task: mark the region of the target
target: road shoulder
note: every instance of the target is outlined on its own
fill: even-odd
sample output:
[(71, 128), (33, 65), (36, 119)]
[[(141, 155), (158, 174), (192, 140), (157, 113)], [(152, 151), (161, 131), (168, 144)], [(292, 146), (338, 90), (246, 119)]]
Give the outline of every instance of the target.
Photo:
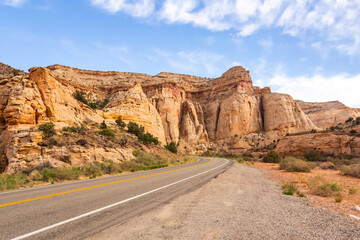
[(282, 194), (280, 188), (271, 180), (267, 174), (259, 170), (236, 163), (224, 173), (202, 187), (188, 194), (178, 197), (169, 203), (119, 225), (98, 233), (88, 239), (265, 239), (360, 239), (360, 227), (346, 218), (337, 215), (309, 205), (307, 200)]

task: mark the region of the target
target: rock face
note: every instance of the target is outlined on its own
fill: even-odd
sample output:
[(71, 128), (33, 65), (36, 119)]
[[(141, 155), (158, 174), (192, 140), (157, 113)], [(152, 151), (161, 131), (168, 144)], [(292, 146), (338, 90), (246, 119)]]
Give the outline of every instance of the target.
[[(230, 150), (248, 149), (253, 145), (237, 138), (245, 135), (259, 142), (263, 136), (271, 143), (287, 134), (317, 130), (339, 121), (344, 121), (350, 116), (356, 117), (360, 115), (358, 110), (350, 109), (337, 102), (327, 103), (307, 103), (293, 100), (290, 95), (271, 93), (270, 88), (261, 88), (253, 86), (249, 71), (241, 67), (233, 67), (218, 78), (205, 78), (164, 72), (154, 76), (132, 73), (89, 71), (58, 65), (54, 65), (46, 68), (38, 67), (31, 68), (28, 75), (4, 77), (0, 81), (0, 172), (4, 169), (8, 172), (28, 169), (48, 161), (55, 165), (81, 163), (109, 158), (121, 161), (130, 158), (128, 147), (115, 146), (110, 149), (104, 145), (98, 147), (95, 141), (92, 147), (78, 146), (75, 142), (64, 146), (57, 146), (49, 150), (41, 146), (44, 140), (42, 134), (38, 129), (39, 124), (52, 121), (59, 130), (65, 126), (83, 126), (96, 127), (104, 120), (111, 126), (115, 126), (115, 121), (119, 116), (126, 122), (132, 121), (144, 126), (147, 131), (158, 138), (162, 144), (173, 142), (181, 144), (179, 151), (191, 154), (203, 151), (218, 143), (227, 144)], [(109, 100), (102, 110), (95, 110), (75, 99), (73, 95), (77, 91), (82, 91), (87, 99), (92, 102)], [(259, 146), (263, 146), (266, 142), (262, 142)]]
[(344, 135), (335, 135), (331, 133), (317, 133), (315, 134), (309, 134), (294, 136), (287, 136), (282, 139), (277, 145), (275, 150), (279, 153), (283, 155), (302, 155), (306, 152), (313, 151), (320, 153), (318, 154), (337, 156), (360, 156), (360, 138), (352, 136)]
[(344, 122), (351, 117), (355, 118), (360, 116), (360, 110), (356, 109), (352, 109), (337, 101), (317, 103), (309, 103), (297, 100), (297, 102), (302, 110), (306, 113), (313, 123), (318, 127), (324, 129), (331, 127)]
[(105, 110), (104, 115), (105, 119), (111, 119), (115, 120), (120, 117), (126, 122), (131, 121), (136, 122), (145, 127), (145, 130), (151, 133), (156, 137), (158, 137), (159, 141), (166, 144), (164, 130), (161, 119), (155, 107), (150, 103), (148, 99), (144, 93), (140, 84), (136, 84), (134, 87), (125, 92), (119, 92), (114, 94), (110, 99), (109, 103), (105, 106), (106, 112)]

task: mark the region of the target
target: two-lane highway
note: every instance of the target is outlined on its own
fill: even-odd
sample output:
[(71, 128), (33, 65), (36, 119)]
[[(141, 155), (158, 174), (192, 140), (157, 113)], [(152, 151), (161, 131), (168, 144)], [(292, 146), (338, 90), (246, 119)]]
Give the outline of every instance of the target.
[(125, 221), (134, 216), (138, 215), (170, 200), (175, 197), (190, 191), (202, 185), (225, 170), (231, 165), (231, 161), (213, 158), (211, 159), (201, 159), (192, 163), (148, 171), (120, 175), (89, 180), (85, 180), (28, 189), (19, 190), (0, 193), (0, 239), (81, 239)]

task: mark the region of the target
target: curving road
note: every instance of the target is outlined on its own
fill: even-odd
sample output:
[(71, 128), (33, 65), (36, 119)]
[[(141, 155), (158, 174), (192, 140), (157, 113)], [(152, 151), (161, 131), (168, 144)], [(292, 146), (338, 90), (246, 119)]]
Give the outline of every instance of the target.
[(217, 158), (208, 159), (202, 158), (195, 162), (166, 168), (134, 173), (66, 183), (0, 193), (0, 239), (83, 239), (113, 226), (124, 222), (137, 215), (141, 214), (169, 201), (175, 197), (193, 190), (199, 187), (226, 170), (233, 162)]

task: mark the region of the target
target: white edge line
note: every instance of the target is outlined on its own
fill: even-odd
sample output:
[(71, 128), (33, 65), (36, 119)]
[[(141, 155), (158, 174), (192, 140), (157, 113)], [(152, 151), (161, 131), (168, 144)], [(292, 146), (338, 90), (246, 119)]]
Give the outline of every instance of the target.
[(208, 170), (197, 174), (192, 176), (172, 183), (161, 187), (135, 196), (115, 203), (95, 210), (89, 212), (72, 218), (66, 220), (40, 229), (21, 236), (12, 239), (12, 240), (16, 240), (25, 239), (26, 238), (34, 235), (51, 229), (82, 218), (102, 211), (113, 207), (130, 201), (141, 197), (149, 194), (163, 189), (182, 182), (198, 176), (206, 173), (221, 167), (225, 165), (230, 161), (226, 160), (227, 161), (223, 164), (217, 167)]
[(37, 186), (21, 189), (9, 190), (0, 192), (0, 196), (1, 195), (16, 193), (33, 190), (41, 189), (46, 188), (50, 188), (67, 185), (72, 184), (88, 182), (94, 181), (105, 180), (118, 177), (125, 176), (133, 175), (137, 174), (144, 173), (144, 172), (149, 173), (163, 169), (172, 168), (170, 167), (184, 166), (189, 164), (196, 163), (200, 160), (198, 158), (196, 161), (188, 163), (177, 165), (170, 166), (163, 168), (152, 169), (143, 171), (140, 171), (132, 173), (131, 172), (122, 174), (106, 176), (102, 176), (98, 178), (92, 179), (84, 179), (72, 180), (68, 182), (58, 183), (49, 185)]

